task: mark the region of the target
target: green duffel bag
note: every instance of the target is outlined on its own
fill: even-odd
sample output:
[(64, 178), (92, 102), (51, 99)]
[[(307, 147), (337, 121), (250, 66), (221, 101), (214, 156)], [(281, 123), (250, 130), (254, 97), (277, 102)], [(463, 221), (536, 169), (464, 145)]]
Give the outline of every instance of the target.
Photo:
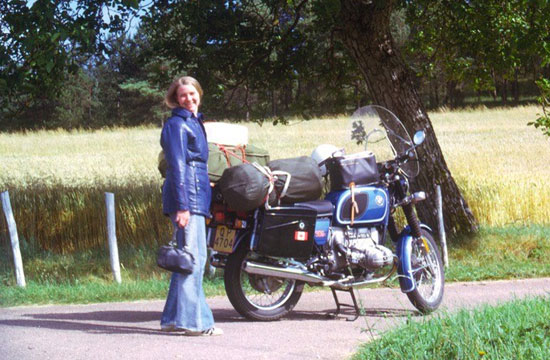
[(246, 156), (246, 160), (250, 162), (251, 163), (258, 163), (258, 164), (266, 167), (270, 160), (270, 157), (268, 151), (251, 144), (250, 144), (248, 145), (247, 145), (245, 150)]
[[(244, 147), (238, 147), (221, 145), (213, 143), (208, 143), (209, 152), (208, 167), (209, 180), (216, 183), (220, 178), (226, 168), (243, 163), (243, 159), (251, 163), (255, 162), (262, 166), (266, 166), (270, 159), (267, 151), (251, 144), (249, 144)], [(158, 169), (162, 177), (166, 177), (166, 172), (167, 164), (162, 149), (158, 156)]]
[(217, 182), (221, 177), (226, 168), (237, 165), (242, 164), (244, 160), (250, 163), (258, 163), (259, 165), (266, 166), (270, 159), (267, 151), (251, 144), (249, 144), (244, 147), (236, 146), (238, 147), (209, 143), (209, 149), (208, 170), (210, 181)]

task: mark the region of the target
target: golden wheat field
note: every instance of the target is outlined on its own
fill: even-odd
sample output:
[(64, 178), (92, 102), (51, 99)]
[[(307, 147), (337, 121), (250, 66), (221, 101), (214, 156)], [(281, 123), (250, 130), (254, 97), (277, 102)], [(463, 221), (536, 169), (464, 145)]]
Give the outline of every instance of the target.
[[(86, 236), (86, 224), (102, 221), (101, 191), (114, 191), (121, 204), (122, 214), (116, 221), (124, 223), (122, 231), (135, 239), (144, 227), (154, 228), (156, 235), (163, 228), (160, 204), (160, 187), (162, 180), (157, 170), (160, 128), (141, 127), (137, 128), (117, 128), (98, 131), (41, 131), (11, 134), (0, 133), (0, 191), (8, 190), (18, 203), (22, 226), (34, 229), (25, 236), (42, 238), (49, 236), (66, 238), (69, 226), (74, 227), (70, 233), (73, 238), (94, 238), (80, 241), (92, 243), (103, 234), (100, 230)], [(550, 224), (550, 139), (527, 123), (535, 119), (540, 111), (535, 105), (503, 109), (475, 109), (459, 111), (437, 111), (429, 114), (448, 165), (474, 213), (482, 225), (497, 226), (512, 224)], [(326, 143), (342, 146), (349, 146), (350, 121), (345, 117), (334, 119), (294, 120), (288, 125), (245, 123), (249, 131), (249, 142), (268, 150), (272, 159), (309, 155), (318, 144)], [(93, 198), (96, 203), (88, 204)]]

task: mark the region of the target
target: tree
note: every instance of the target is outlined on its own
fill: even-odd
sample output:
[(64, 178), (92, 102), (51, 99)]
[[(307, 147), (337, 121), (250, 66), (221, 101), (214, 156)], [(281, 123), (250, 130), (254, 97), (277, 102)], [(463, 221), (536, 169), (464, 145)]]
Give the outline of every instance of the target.
[[(430, 195), (425, 205), (418, 208), (421, 219), (431, 225), (435, 225), (435, 184), (442, 184), (447, 229), (452, 232), (476, 231), (477, 224), (448, 169), (429, 119), (399, 50), (395, 45), (390, 28), (390, 17), (395, 4), (395, 0), (251, 0), (217, 1), (213, 0), (187, 1), (153, 0), (148, 12), (143, 18), (143, 28), (159, 62), (166, 65), (164, 75), (158, 73), (157, 81), (169, 82), (174, 74), (185, 73), (197, 76), (211, 92), (210, 105), (220, 104), (225, 108), (246, 113), (256, 108), (265, 114), (278, 115), (282, 113), (281, 105), (314, 97), (316, 104), (339, 105), (346, 102), (325, 95), (348, 93), (350, 83), (358, 93), (357, 78), (351, 70), (350, 56), (367, 85), (370, 97), (377, 103), (386, 106), (402, 119), (410, 133), (423, 128), (427, 133), (427, 139), (420, 152), (421, 173), (412, 186), (426, 191)], [(39, 88), (50, 94), (59, 90), (59, 84), (51, 74), (69, 68), (73, 60), (107, 48), (99, 40), (100, 29), (109, 27), (100, 15), (103, 6), (118, 6), (123, 14), (129, 5), (137, 6), (137, 1), (126, 0), (78, 1), (74, 12), (70, 1), (36, 1), (29, 10), (25, 2), (13, 0), (4, 6), (7, 15), (0, 20), (4, 38), (2, 48), (8, 52), (0, 69), (6, 75), (2, 90), (26, 88), (31, 96), (40, 95)], [(149, 91), (149, 85), (134, 81), (121, 90)], [(49, 80), (40, 85), (40, 75)], [(120, 24), (115, 16), (113, 26)]]
[(425, 130), (427, 135), (425, 143), (418, 149), (421, 172), (412, 185), (412, 189), (420, 189), (427, 192), (428, 196), (426, 203), (417, 208), (419, 217), (430, 226), (436, 229), (436, 202), (435, 189), (437, 184), (441, 185), (443, 196), (443, 209), (447, 232), (472, 232), (477, 230), (477, 222), (448, 169), (429, 118), (415, 88), (412, 77), (406, 66), (398, 49), (395, 45), (390, 30), (390, 17), (395, 1), (370, 1), (340, 0), (341, 8), (337, 19), (340, 26), (336, 30), (360, 69), (376, 102), (392, 110), (403, 122), (409, 134), (421, 129)]
[[(451, 232), (469, 232), (477, 230), (477, 222), (453, 179), (444, 159), (428, 116), (415, 88), (412, 77), (394, 43), (390, 29), (390, 17), (396, 1), (380, 0), (334, 0), (312, 1), (304, 0), (206, 1), (186, 1), (182, 2), (156, 1), (145, 19), (145, 27), (152, 37), (150, 41), (165, 58), (170, 59), (177, 70), (204, 78), (211, 89), (216, 84), (221, 84), (220, 99), (233, 100), (240, 92), (246, 100), (253, 96), (273, 95), (275, 88), (284, 87), (285, 81), (306, 74), (305, 81), (310, 79), (304, 58), (320, 55), (320, 51), (311, 52), (312, 42), (322, 42), (343, 45), (347, 54), (353, 59), (369, 90), (369, 94), (376, 103), (386, 106), (402, 119), (410, 133), (423, 128), (427, 134), (427, 140), (419, 152), (422, 171), (413, 184), (413, 188), (425, 190), (429, 195), (425, 205), (418, 207), (419, 217), (434, 228), (436, 224), (435, 188), (437, 183), (443, 187), (446, 229)], [(308, 31), (325, 37), (307, 38)], [(322, 54), (323, 60), (336, 58)]]
[(93, 115), (89, 127), (97, 127), (113, 125), (124, 126), (133, 126), (146, 123), (160, 124), (166, 115), (162, 106), (164, 91), (153, 85), (160, 73), (165, 77), (164, 71), (150, 51), (150, 45), (142, 34), (138, 33), (131, 38), (126, 36), (114, 37), (109, 37), (110, 57), (104, 61), (98, 62), (90, 66), (89, 72), (95, 81), (94, 92), (94, 97), (101, 106), (93, 109)]
[(11, 117), (32, 106), (42, 106), (60, 95), (63, 83), (70, 74), (76, 74), (81, 66), (93, 55), (101, 56), (109, 50), (103, 41), (103, 37), (108, 31), (117, 32), (124, 30), (125, 18), (138, 7), (139, 0), (102, 0), (98, 1), (36, 0), (30, 6), (28, 1), (18, 0), (0, 1), (0, 105), (11, 110), (5, 116)]
[[(427, 114), (414, 86), (413, 80), (393, 40), (390, 28), (390, 18), (395, 1), (380, 0), (268, 1), (229, 1), (221, 3), (216, 1), (182, 2), (158, 1), (146, 19), (147, 27), (154, 34), (151, 42), (157, 44), (163, 55), (174, 60), (174, 65), (191, 73), (221, 84), (234, 92), (244, 87), (247, 97), (249, 89), (270, 88), (282, 85), (281, 80), (304, 71), (293, 56), (308, 44), (303, 35), (303, 27), (325, 35), (329, 39), (336, 35), (354, 60), (368, 87), (369, 93), (376, 103), (386, 106), (403, 120), (407, 129), (411, 133), (418, 129), (424, 129), (428, 137), (420, 152), (421, 173), (414, 183), (414, 188), (425, 190), (430, 195), (425, 206), (418, 207), (420, 219), (435, 227), (436, 220), (435, 191), (436, 184), (441, 184), (444, 196), (444, 209), (447, 230), (453, 232), (469, 232), (477, 230), (477, 223), (465, 200), (462, 196), (448, 169)], [(202, 56), (216, 56), (215, 61), (201, 62)], [(222, 68), (230, 68), (230, 72), (221, 72)]]
[(408, 51), (409, 56), (422, 57), (422, 71), (429, 76), (434, 76), (442, 70), (447, 81), (451, 106), (461, 105), (461, 97), (457, 87), (465, 83), (471, 84), (476, 91), (491, 90), (494, 100), (499, 94), (505, 104), (511, 96), (517, 102), (520, 96), (518, 81), (521, 72), (532, 71), (534, 79), (538, 79), (538, 69), (550, 55), (550, 47), (548, 35), (550, 28), (550, 2), (546, 0), (541, 1), (519, 0), (478, 0), (464, 1), (419, 0), (402, 2), (407, 12), (407, 19), (413, 30), (413, 35)]
[(257, 117), (278, 117), (298, 112), (306, 117), (331, 111), (335, 113), (346, 111), (345, 105), (365, 95), (364, 87), (341, 43), (331, 40), (331, 28), (312, 13), (317, 3), (305, 0), (297, 1), (227, 1), (203, 0), (199, 1), (155, 1), (144, 18), (142, 31), (147, 34), (156, 54), (168, 64), (166, 83), (178, 74), (185, 73), (199, 78), (208, 95), (204, 104), (209, 113), (227, 117), (243, 118), (248, 114)]

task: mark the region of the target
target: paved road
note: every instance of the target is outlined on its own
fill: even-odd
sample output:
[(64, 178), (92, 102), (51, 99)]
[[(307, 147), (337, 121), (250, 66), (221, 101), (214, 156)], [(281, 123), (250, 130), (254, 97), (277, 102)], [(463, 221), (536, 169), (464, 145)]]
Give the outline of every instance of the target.
[[(156, 359), (230, 360), (235, 359), (344, 359), (356, 351), (357, 347), (381, 332), (401, 323), (410, 316), (418, 316), (404, 295), (397, 289), (361, 289), (358, 295), (367, 311), (366, 315), (353, 322), (345, 321), (344, 317), (329, 318), (324, 314), (335, 309), (330, 290), (305, 293), (292, 314), (282, 320), (268, 323), (246, 321), (235, 312), (225, 297), (218, 297), (209, 299), (217, 323), (225, 332), (224, 337), (194, 338), (158, 332), (163, 301), (148, 301), (86, 305), (17, 307), (0, 309), (0, 359)], [(486, 303), (495, 304), (516, 298), (539, 295), (550, 296), (550, 277), (517, 281), (503, 281), (447, 284), (443, 308), (438, 313), (455, 310), (462, 307), (471, 307)]]

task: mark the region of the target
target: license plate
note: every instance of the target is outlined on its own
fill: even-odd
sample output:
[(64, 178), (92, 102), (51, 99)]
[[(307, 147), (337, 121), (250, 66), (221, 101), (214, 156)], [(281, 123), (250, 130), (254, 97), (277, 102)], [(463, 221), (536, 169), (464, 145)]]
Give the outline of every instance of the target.
[(228, 253), (232, 253), (236, 235), (236, 230), (229, 229), (228, 227), (222, 225), (216, 226), (216, 231), (213, 245), (213, 249), (218, 252)]

